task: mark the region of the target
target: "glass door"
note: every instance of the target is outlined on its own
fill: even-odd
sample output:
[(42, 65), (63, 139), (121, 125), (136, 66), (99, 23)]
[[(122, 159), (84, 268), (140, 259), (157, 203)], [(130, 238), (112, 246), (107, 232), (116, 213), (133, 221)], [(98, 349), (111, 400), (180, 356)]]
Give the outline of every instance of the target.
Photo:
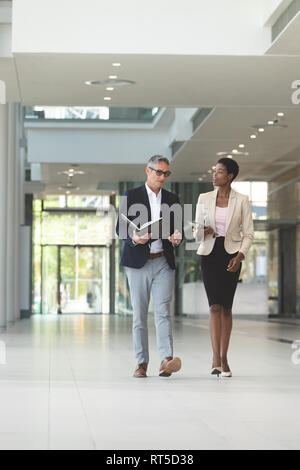
[(78, 310), (79, 306), (75, 299), (78, 297), (78, 284), (76, 281), (76, 251), (75, 247), (71, 246), (64, 246), (59, 248), (59, 272), (58, 283), (60, 295), (60, 301), (59, 306), (58, 313), (69, 313), (82, 312), (85, 310)]
[(109, 313), (110, 308), (109, 271), (109, 249), (105, 247), (83, 247), (77, 246), (73, 247), (63, 246), (58, 248), (60, 252), (59, 261), (59, 286), (60, 298), (59, 313)]
[(49, 314), (57, 313), (59, 303), (58, 288), (58, 284), (57, 279), (59, 274), (58, 255), (58, 246), (42, 246), (42, 257), (41, 268), (42, 276), (41, 299), (41, 309), (42, 313)]

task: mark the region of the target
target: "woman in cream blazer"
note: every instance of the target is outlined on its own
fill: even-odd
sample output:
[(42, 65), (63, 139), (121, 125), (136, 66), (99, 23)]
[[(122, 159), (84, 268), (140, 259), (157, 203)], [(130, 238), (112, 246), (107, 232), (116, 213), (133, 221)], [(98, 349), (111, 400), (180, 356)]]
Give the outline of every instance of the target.
[(241, 262), (245, 257), (253, 241), (254, 233), (251, 207), (248, 196), (238, 193), (231, 188), (231, 183), (238, 174), (239, 170), (237, 162), (229, 158), (222, 158), (217, 163), (213, 176), (214, 191), (199, 195), (196, 211), (197, 228), (195, 232), (196, 241), (200, 242), (197, 254), (201, 256), (201, 263), (203, 280), (210, 308), (210, 329), (213, 352), (212, 374), (225, 377), (232, 377), (228, 363), (227, 356), (232, 327), (232, 305), (241, 269)]

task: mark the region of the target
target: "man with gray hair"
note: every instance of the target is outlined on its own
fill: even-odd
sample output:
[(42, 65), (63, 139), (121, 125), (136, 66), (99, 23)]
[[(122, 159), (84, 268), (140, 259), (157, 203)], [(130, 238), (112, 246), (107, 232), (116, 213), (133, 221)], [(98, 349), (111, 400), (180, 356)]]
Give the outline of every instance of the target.
[[(175, 194), (162, 189), (170, 173), (169, 168), (169, 159), (160, 155), (155, 155), (148, 160), (146, 169), (147, 179), (146, 183), (140, 187), (132, 189), (126, 192), (120, 205), (119, 216), (116, 230), (119, 237), (125, 240), (121, 261), (121, 265), (126, 266), (126, 272), (129, 284), (133, 311), (133, 336), (134, 348), (137, 364), (134, 374), (135, 378), (145, 378), (149, 361), (148, 334), (147, 324), (150, 295), (152, 291), (157, 342), (161, 362), (158, 376), (169, 377), (173, 373), (179, 371), (181, 367), (181, 360), (177, 357), (173, 357), (173, 344), (170, 308), (174, 285), (175, 267), (174, 247), (179, 246), (183, 238), (183, 232), (182, 217), (176, 217), (173, 209), (179, 208), (181, 213), (179, 197)], [(168, 225), (167, 229), (168, 235), (162, 236), (167, 231), (165, 226), (156, 237), (151, 233), (141, 236), (134, 230), (132, 234), (126, 224), (124, 232), (124, 222), (120, 214), (126, 215), (131, 220), (139, 219), (140, 226), (151, 221), (157, 220), (162, 216), (162, 224), (164, 224), (164, 208), (169, 209)]]

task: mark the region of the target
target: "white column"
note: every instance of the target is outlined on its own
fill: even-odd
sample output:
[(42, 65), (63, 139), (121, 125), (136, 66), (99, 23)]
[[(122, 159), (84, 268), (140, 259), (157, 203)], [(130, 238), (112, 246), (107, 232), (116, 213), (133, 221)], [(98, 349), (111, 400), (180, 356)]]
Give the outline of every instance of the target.
[(15, 223), (16, 218), (15, 213), (15, 203), (16, 183), (15, 179), (16, 167), (16, 161), (17, 139), (16, 135), (17, 125), (17, 111), (16, 104), (10, 103), (8, 106), (8, 154), (7, 177), (7, 262), (7, 283), (6, 290), (7, 294), (6, 299), (6, 312), (7, 324), (8, 326), (14, 322), (15, 318), (15, 294), (14, 289), (15, 277), (19, 275), (15, 270), (15, 258), (16, 254), (15, 245), (15, 232), (16, 228)]
[(15, 212), (14, 228), (15, 226), (14, 238), (15, 256), (14, 263), (16, 276), (14, 276), (14, 299), (15, 303), (14, 312), (14, 316), (15, 320), (20, 319), (20, 285), (19, 276), (23, 274), (20, 272), (20, 236), (21, 214), (21, 198), (23, 195), (23, 178), (21, 174), (21, 169), (22, 167), (21, 160), (25, 158), (24, 154), (25, 150), (20, 148), (20, 138), (22, 134), (21, 129), (22, 124), (21, 115), (21, 108), (19, 104), (17, 105), (16, 124), (16, 137), (15, 170), (15, 209), (14, 214)]
[(8, 145), (8, 105), (4, 104), (0, 104), (0, 329), (6, 328), (6, 283), (7, 279), (6, 268), (6, 252), (7, 248), (6, 244), (7, 236), (6, 232), (7, 192), (7, 167)]
[(24, 190), (25, 176), (25, 169), (26, 153), (24, 148), (20, 148), (19, 153), (19, 159), (20, 157), (19, 164), (19, 179), (20, 183), (19, 190), (19, 202), (20, 200), (19, 213), (20, 218), (19, 221), (20, 225), (24, 225), (25, 223), (25, 194)]

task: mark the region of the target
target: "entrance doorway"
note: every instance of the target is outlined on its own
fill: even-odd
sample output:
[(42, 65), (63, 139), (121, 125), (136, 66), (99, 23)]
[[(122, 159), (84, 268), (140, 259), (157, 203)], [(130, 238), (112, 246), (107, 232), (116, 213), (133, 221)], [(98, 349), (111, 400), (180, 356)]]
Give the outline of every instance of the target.
[(87, 246), (77, 245), (73, 246), (59, 245), (44, 245), (42, 248), (42, 305), (43, 313), (57, 313), (61, 314), (72, 313), (109, 313), (110, 309), (109, 301), (110, 297), (109, 274), (109, 248), (105, 246)]

